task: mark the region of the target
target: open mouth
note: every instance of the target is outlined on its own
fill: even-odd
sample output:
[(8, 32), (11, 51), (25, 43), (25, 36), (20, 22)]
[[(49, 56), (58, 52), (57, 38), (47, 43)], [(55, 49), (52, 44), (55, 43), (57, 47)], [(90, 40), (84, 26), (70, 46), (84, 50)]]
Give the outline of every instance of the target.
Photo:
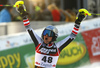
[(45, 38), (45, 40), (48, 40), (48, 38)]

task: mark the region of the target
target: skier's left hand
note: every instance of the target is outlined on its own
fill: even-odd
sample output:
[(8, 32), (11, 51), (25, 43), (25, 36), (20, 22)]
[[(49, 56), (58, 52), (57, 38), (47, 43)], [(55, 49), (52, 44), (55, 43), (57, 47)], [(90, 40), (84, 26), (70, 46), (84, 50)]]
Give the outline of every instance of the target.
[(80, 9), (77, 15), (76, 20), (78, 23), (81, 23), (82, 19), (83, 21), (89, 13), (86, 9)]
[(76, 19), (80, 22), (85, 18), (85, 14), (83, 10), (82, 12), (80, 12), (78, 13), (78, 17)]

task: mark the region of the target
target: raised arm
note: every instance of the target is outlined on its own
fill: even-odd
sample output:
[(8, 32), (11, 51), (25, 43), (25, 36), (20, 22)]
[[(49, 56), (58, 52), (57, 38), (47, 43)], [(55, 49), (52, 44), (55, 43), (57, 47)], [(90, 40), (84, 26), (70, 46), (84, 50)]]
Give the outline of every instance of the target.
[(80, 24), (85, 17), (86, 16), (84, 12), (80, 12), (79, 11), (78, 16), (76, 19), (74, 27), (70, 35), (64, 39), (57, 43), (56, 44), (60, 51), (65, 47), (71, 42), (73, 41), (78, 33), (78, 32), (80, 25)]
[(30, 23), (28, 19), (29, 18), (23, 18), (23, 22), (25, 27), (29, 34), (35, 45), (36, 48), (42, 41), (42, 40), (35, 32), (32, 28), (31, 29)]
[(19, 12), (23, 19), (23, 23), (31, 38), (35, 44), (35, 47), (39, 46), (37, 45), (39, 44), (43, 41), (42, 40), (34, 31), (30, 26), (30, 23), (28, 18), (27, 17), (28, 13), (26, 11), (25, 6), (24, 6), (20, 4), (18, 8), (17, 6), (17, 11)]

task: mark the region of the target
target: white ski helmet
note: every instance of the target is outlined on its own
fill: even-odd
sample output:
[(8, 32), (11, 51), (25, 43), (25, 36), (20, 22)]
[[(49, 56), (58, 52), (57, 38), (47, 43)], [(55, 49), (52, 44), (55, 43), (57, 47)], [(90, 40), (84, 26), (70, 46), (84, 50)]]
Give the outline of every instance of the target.
[(52, 40), (52, 41), (56, 41), (56, 39), (58, 36), (58, 32), (57, 28), (51, 25), (50, 25), (46, 27), (42, 33), (42, 40), (43, 38), (44, 40), (43, 35), (44, 37), (47, 33), (49, 35), (47, 36), (53, 37)]

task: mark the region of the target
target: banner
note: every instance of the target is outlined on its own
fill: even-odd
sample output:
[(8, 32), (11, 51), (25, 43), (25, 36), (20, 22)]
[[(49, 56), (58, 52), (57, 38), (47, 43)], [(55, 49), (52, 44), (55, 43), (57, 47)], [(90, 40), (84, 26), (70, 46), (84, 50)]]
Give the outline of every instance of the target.
[(98, 29), (89, 30), (89, 31), (82, 32), (82, 35), (87, 46), (88, 51), (89, 53), (90, 61), (91, 63), (96, 62), (100, 62), (100, 28), (96, 28)]
[[(87, 56), (89, 56), (87, 51), (85, 43), (81, 34), (79, 33), (76, 37), (74, 41), (73, 41), (66, 47), (61, 51), (58, 61), (57, 66), (57, 68), (75, 68), (82, 65), (90, 64), (89, 59), (89, 57)], [(58, 38), (58, 42), (59, 41), (65, 38), (67, 36), (63, 36), (63, 37)]]
[[(17, 47), (12, 49), (4, 50), (4, 51), (0, 51), (0, 68), (27, 68), (28, 67), (26, 63), (26, 61), (28, 63), (28, 61), (32, 64), (32, 62), (34, 62), (34, 60), (32, 60), (31, 58), (29, 58), (29, 56), (33, 56), (34, 55), (34, 45), (33, 44), (30, 44), (30, 45), (25, 45), (20, 47)], [(28, 61), (27, 60), (28, 59)], [(33, 61), (31, 62), (31, 61)], [(31, 67), (30, 67), (31, 68)]]
[[(16, 47), (14, 48), (1, 51), (0, 52), (0, 68), (34, 68), (35, 60), (35, 49), (34, 44), (26, 44), (28, 45), (19, 46), (21, 47)], [(81, 35), (82, 34), (78, 34), (75, 40), (71, 43), (65, 48), (64, 48), (60, 54), (59, 59), (57, 63), (57, 68), (62, 68), (60, 67), (65, 68), (73, 68), (77, 67), (81, 65), (83, 65), (83, 63), (86, 64), (83, 62), (88, 62), (89, 64), (89, 59), (88, 54), (85, 43)], [(61, 36), (63, 37), (60, 37), (56, 40), (58, 40), (57, 42), (65, 38), (66, 37), (68, 36)]]

